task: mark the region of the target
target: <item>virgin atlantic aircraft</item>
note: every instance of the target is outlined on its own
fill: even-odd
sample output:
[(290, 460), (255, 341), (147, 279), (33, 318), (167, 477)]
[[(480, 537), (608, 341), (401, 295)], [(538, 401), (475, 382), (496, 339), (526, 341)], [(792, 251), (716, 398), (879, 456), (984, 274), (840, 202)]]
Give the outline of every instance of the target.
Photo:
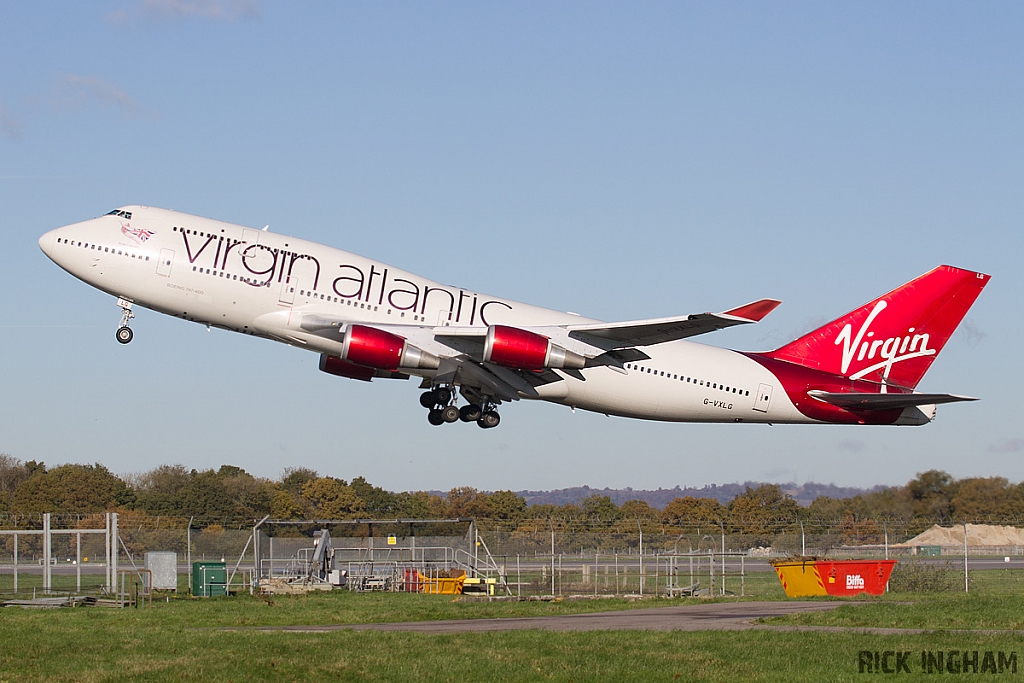
[(189, 321), (282, 342), (318, 353), (320, 371), (356, 380), (421, 378), (421, 401), (430, 423), (475, 422), (484, 429), (498, 426), (497, 405), (521, 399), (538, 399), (605, 414), (662, 421), (833, 424), (922, 425), (934, 418), (936, 404), (975, 399), (964, 396), (915, 392), (916, 386), (989, 280), (988, 275), (943, 265), (776, 350), (758, 353), (733, 351), (692, 342), (688, 339), (735, 325), (759, 322), (781, 302), (767, 298), (723, 312), (609, 323), (440, 284), (373, 260), (304, 240), (159, 208), (126, 206), (102, 216), (45, 233), (38, 242), (44, 253), (69, 274), (115, 297), (123, 315), (115, 336), (122, 345), (131, 341), (135, 305)]

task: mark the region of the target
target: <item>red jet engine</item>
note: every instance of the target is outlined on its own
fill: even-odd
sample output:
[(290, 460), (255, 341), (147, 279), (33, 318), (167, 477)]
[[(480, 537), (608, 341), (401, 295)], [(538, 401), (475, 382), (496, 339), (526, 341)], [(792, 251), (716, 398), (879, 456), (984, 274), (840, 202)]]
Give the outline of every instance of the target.
[(558, 368), (581, 369), (585, 366), (586, 358), (552, 343), (549, 338), (539, 334), (518, 328), (500, 325), (491, 325), (488, 329), (485, 341), (483, 360), (512, 368), (526, 370), (539, 370), (549, 368)]
[(402, 368), (438, 369), (439, 359), (434, 355), (407, 343), (403, 337), (380, 329), (361, 325), (351, 325), (345, 330), (342, 352), (340, 356), (341, 360), (367, 367), (393, 371)]

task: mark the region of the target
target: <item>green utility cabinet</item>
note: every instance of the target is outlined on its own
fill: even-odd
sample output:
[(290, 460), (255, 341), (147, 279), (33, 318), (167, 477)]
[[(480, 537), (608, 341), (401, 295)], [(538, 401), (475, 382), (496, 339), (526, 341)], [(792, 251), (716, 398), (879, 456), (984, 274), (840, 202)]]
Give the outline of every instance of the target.
[(192, 566), (192, 579), (191, 592), (194, 597), (204, 597), (223, 596), (227, 595), (227, 571), (225, 562), (194, 562)]

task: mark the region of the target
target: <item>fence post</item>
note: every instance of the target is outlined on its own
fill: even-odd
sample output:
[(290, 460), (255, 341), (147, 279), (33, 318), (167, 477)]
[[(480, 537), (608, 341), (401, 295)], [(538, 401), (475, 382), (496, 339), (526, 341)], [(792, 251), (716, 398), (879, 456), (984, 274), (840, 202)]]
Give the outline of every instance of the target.
[(643, 540), (642, 527), (638, 518), (637, 523), (639, 531), (639, 550), (638, 554), (639, 558), (638, 572), (639, 576), (639, 595), (643, 597), (644, 579), (643, 554)]
[(111, 547), (110, 538), (110, 512), (105, 513), (105, 532), (104, 536), (105, 544), (105, 558), (104, 562), (105, 572), (105, 583), (108, 593), (113, 593), (115, 588), (110, 572), (110, 551)]
[(50, 513), (43, 513), (43, 560), (44, 564), (43, 575), (43, 584), (42, 588), (44, 594), (51, 592), (51, 583), (52, 579), (51, 572), (51, 556), (52, 552), (51, 545), (50, 518)]
[(187, 529), (187, 560), (188, 582), (188, 588), (189, 594), (191, 594), (192, 586), (192, 572), (191, 549), (191, 525), (195, 517), (191, 515)]
[(119, 546), (118, 513), (111, 513), (111, 569), (113, 578), (116, 584), (118, 566)]
[(969, 593), (968, 564), (968, 538), (967, 523), (964, 521), (964, 571), (965, 589), (965, 593)]
[(551, 531), (551, 594), (555, 596), (555, 534), (553, 524), (553, 520), (549, 518), (549, 523)]

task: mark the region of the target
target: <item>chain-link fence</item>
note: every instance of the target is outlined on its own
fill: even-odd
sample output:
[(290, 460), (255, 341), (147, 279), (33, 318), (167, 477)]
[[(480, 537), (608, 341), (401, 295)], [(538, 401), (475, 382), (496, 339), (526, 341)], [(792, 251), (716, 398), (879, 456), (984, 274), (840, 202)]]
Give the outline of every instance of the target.
[(489, 520), (449, 522), (348, 520), (320, 522), (233, 520), (203, 521), (120, 512), (115, 558), (110, 558), (104, 515), (50, 516), (50, 550), (45, 549), (42, 516), (0, 516), (0, 592), (24, 594), (42, 589), (48, 561), (50, 591), (85, 592), (111, 586), (111, 571), (142, 571), (148, 551), (176, 552), (180, 593), (189, 591), (191, 562), (225, 562), (229, 576), (228, 591), (249, 591), (264, 578), (309, 576), (314, 550), (314, 530), (329, 527), (333, 542), (332, 569), (351, 575), (392, 575), (392, 586), (401, 586), (403, 572), (418, 571), (433, 576), (452, 569), (499, 579), (500, 592), (516, 596), (577, 595), (713, 595), (782, 596), (782, 590), (769, 562), (773, 557), (802, 556), (838, 559), (891, 557), (900, 560), (890, 582), (891, 591), (962, 591), (1003, 592), (1024, 589), (1024, 541), (1018, 520), (989, 520), (992, 524), (948, 523), (930, 536), (940, 519), (842, 519), (834, 520), (753, 518), (601, 521), (590, 519)]

